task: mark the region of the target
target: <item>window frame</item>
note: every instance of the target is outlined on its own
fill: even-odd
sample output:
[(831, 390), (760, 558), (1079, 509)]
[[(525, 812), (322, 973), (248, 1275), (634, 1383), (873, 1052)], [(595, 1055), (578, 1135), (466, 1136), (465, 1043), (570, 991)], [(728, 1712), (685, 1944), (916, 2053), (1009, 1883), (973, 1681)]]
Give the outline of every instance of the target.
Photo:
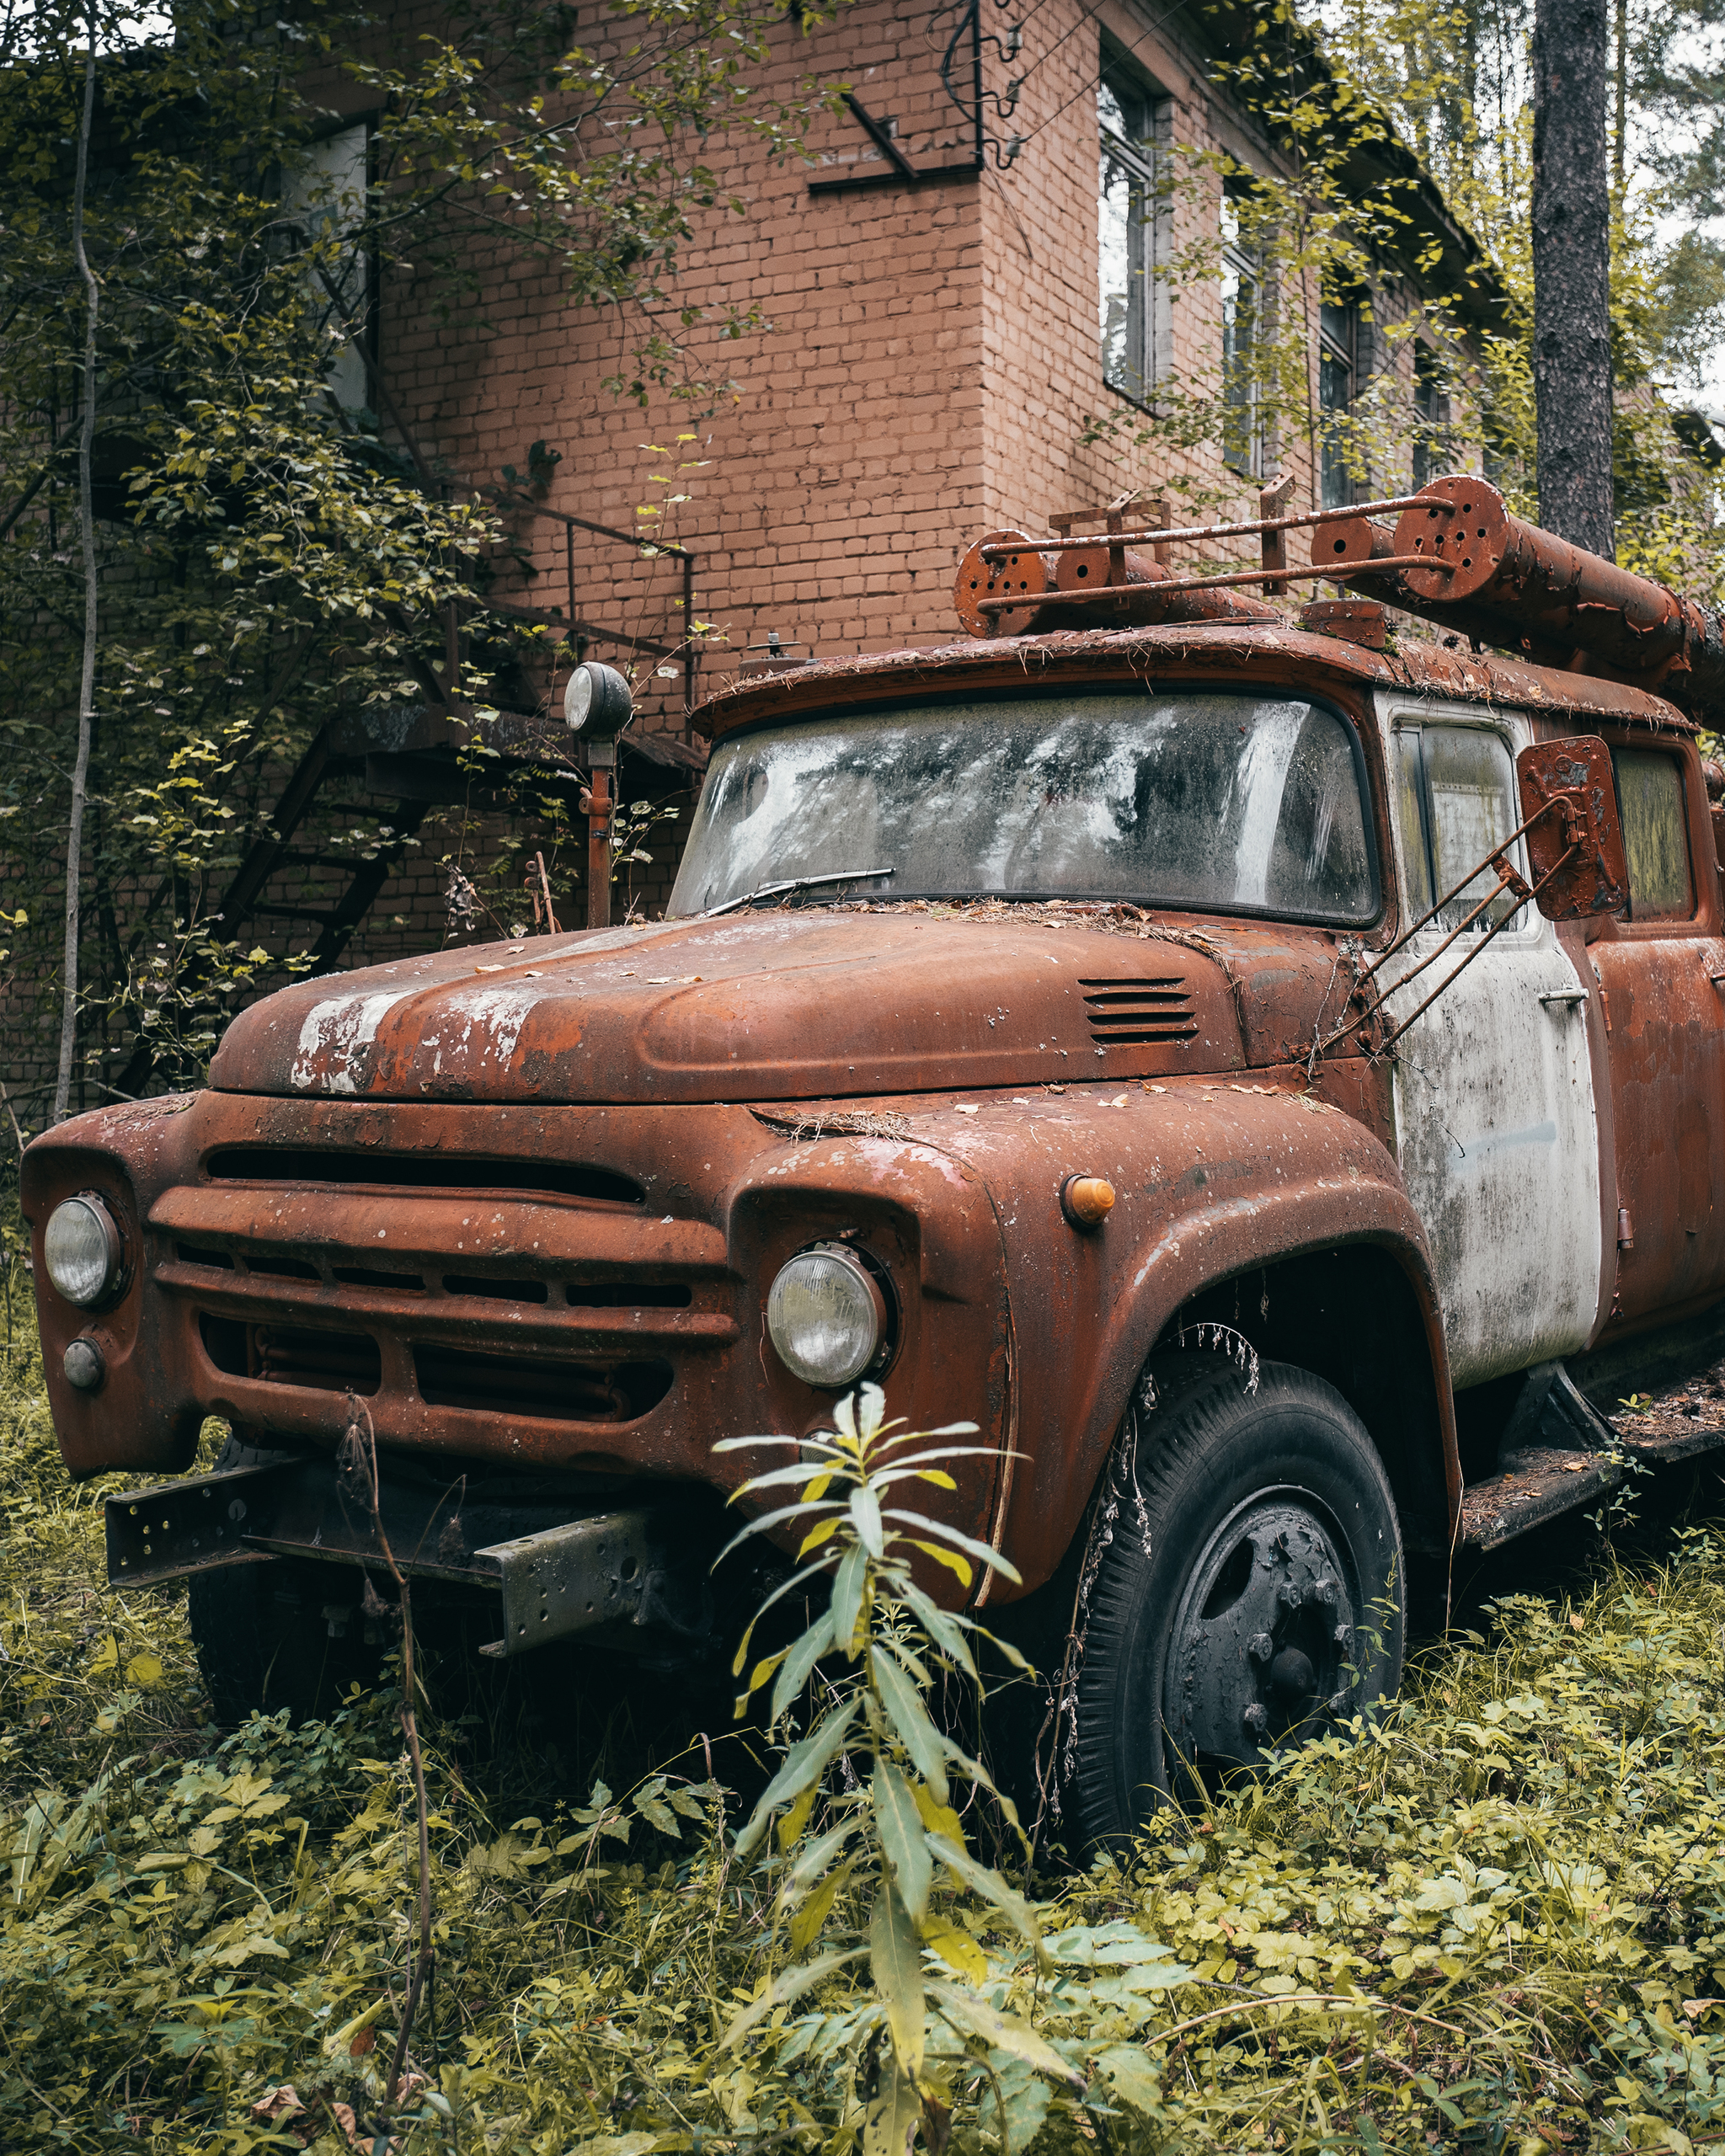
[[(1225, 187), (1219, 203), (1221, 364), (1224, 423), (1221, 451), (1224, 466), (1243, 478), (1260, 480), (1264, 477), (1265, 448), (1260, 387), (1255, 372), (1255, 357), (1265, 306), (1265, 272), (1261, 254), (1240, 239), (1236, 226), (1231, 238), (1228, 224), (1234, 195)], [(1245, 344), (1246, 371), (1244, 398), (1236, 398), (1233, 383), (1239, 362), (1233, 354), (1227, 280), (1231, 276), (1237, 290), (1250, 289), (1254, 296)], [(1229, 420), (1236, 408), (1242, 409), (1246, 419), (1242, 438), (1233, 437)]]
[[(1153, 406), (1159, 384), (1172, 371), (1172, 296), (1157, 272), (1172, 253), (1172, 213), (1162, 197), (1160, 164), (1172, 118), (1171, 97), (1103, 43), (1097, 68), (1098, 221), (1108, 195), (1103, 183), (1111, 163), (1124, 173), (1128, 192), (1124, 366), (1111, 372), (1104, 322), (1098, 320), (1100, 370), (1104, 384), (1116, 393), (1146, 408)], [(1125, 136), (1103, 119), (1103, 92), (1112, 96), (1128, 126), (1141, 126), (1141, 133)], [(1105, 297), (1099, 243), (1098, 302)]]
[(1413, 483), (1416, 491), (1428, 484), (1443, 472), (1444, 446), (1440, 435), (1450, 422), (1449, 399), (1444, 390), (1440, 356), (1435, 346), (1418, 340), (1413, 350), (1413, 405), (1415, 418), (1412, 463)]
[(1681, 823), (1689, 877), (1690, 910), (1685, 914), (1662, 913), (1643, 916), (1636, 915), (1632, 879), (1628, 887), (1627, 902), (1618, 924), (1638, 936), (1661, 932), (1693, 935), (1707, 920), (1708, 910), (1703, 902), (1702, 880), (1698, 870), (1688, 762), (1682, 744), (1653, 739), (1607, 739), (1611, 760), (1615, 803), (1621, 829), (1624, 814), (1617, 759), (1624, 753), (1659, 755), (1674, 767), (1678, 776), (1682, 814)]
[[(1401, 847), (1398, 872), (1406, 867), (1408, 850), (1415, 841), (1420, 846), (1429, 896), (1418, 906), (1403, 876), (1398, 893), (1407, 927), (1445, 894), (1438, 883), (1424, 734), (1439, 727), (1491, 735), (1505, 751), (1512, 773), (1511, 831), (1521, 821), (1513, 787), (1518, 739), (1513, 728), (1476, 712), (1418, 704), (1394, 706), (1388, 713), (1388, 776), (1396, 798), (1397, 835)], [(1402, 739), (1407, 734), (1419, 737), (1418, 831), (1406, 830), (1401, 773)], [(1495, 942), (1538, 942), (1545, 920), (1535, 907), (1524, 908), (1519, 921), (1498, 929)], [(1524, 837), (1515, 837), (1507, 850), (1514, 867), (1525, 878), (1528, 867)], [(1418, 935), (1442, 937), (1451, 933), (1439, 917), (1426, 923)], [(1484, 915), (1467, 934), (1484, 935), (1491, 926), (1489, 915)]]
[[(1359, 301), (1351, 297), (1343, 302), (1320, 301), (1316, 354), (1318, 429), (1317, 458), (1322, 507), (1328, 509), (1351, 506), (1355, 498), (1354, 480), (1345, 454), (1345, 433), (1336, 430), (1326, 414), (1349, 413), (1356, 396), (1359, 346)], [(1346, 392), (1338, 405), (1325, 396), (1326, 369), (1336, 369), (1345, 379)], [(1332, 325), (1330, 316), (1343, 318), (1339, 325)]]
[[(1348, 742), (1362, 812), (1362, 836), (1372, 900), (1370, 911), (1355, 918), (1336, 914), (1148, 899), (1129, 902), (1199, 918), (1258, 920), (1335, 930), (1339, 934), (1370, 938), (1382, 930), (1390, 915), (1383, 841), (1394, 845), (1394, 826), (1380, 825), (1380, 804), (1361, 719), (1329, 695), (1301, 687), (1299, 700), (1338, 721)], [(714, 735), (712, 752), (746, 738), (793, 730), (800, 724), (889, 714), (903, 710), (928, 711), (976, 702), (987, 693), (980, 685), (913, 697), (885, 694), (793, 713), (770, 712)], [(1012, 700), (1055, 702), (1079, 693), (1120, 694), (1132, 687), (1156, 696), (1239, 696), (1253, 692), (1248, 685), (1179, 675), (1136, 682), (1098, 679), (1061, 685), (1039, 683), (1013, 686)], [(1004, 897), (1007, 903), (1044, 904), (1060, 897), (1080, 903), (1095, 902), (1107, 894), (1083, 892), (1012, 894), (978, 891), (971, 898)], [(941, 898), (967, 903), (959, 894), (942, 894)], [(880, 894), (888, 905), (895, 902), (899, 894)], [(1260, 685), (1258, 693), (1269, 694), (1268, 685)]]
[[(327, 392), (344, 413), (376, 413), (374, 370), (381, 369), (381, 267), (376, 248), (363, 243), (355, 248), (359, 318), (355, 332), (343, 348), (343, 355), (353, 351), (362, 392), (357, 403), (343, 394), (339, 382), (340, 360), (325, 385)], [(363, 132), (362, 155), (357, 162), (363, 173), (363, 187), (368, 192), (377, 184), (377, 128), (382, 108), (368, 108), (359, 112), (339, 115), (313, 132), (302, 148), (311, 158), (350, 133)], [(302, 199), (293, 201), (287, 214), (303, 227), (310, 227), (310, 205)], [(328, 312), (337, 304), (319, 285), (315, 296)]]

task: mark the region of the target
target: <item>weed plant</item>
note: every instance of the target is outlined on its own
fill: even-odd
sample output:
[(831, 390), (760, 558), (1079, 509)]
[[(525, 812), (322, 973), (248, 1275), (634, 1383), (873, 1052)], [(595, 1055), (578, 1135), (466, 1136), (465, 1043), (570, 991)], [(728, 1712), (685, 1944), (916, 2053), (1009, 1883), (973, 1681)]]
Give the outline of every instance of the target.
[[(783, 1836), (742, 1855), (698, 1745), (687, 1774), (645, 1774), (602, 1729), (585, 1731), (554, 1778), (542, 1748), (476, 1747), (432, 1670), (423, 1710), (439, 1978), (413, 2030), (408, 2101), (387, 2121), (380, 2102), (412, 1957), (416, 1905), (414, 1794), (392, 1694), (355, 1697), (324, 1726), (212, 1728), (176, 1598), (112, 1596), (102, 1583), (99, 1485), (68, 1486), (55, 1450), (34, 1348), (22, 1317), (0, 1370), (0, 2150), (433, 2153), (847, 2156), (881, 2116), (879, 1998), (867, 1956), (834, 1967), (800, 1997), (771, 1996), (789, 1969), (867, 1936), (886, 1873), (859, 1860), (794, 1945), (782, 1919)], [(1167, 1814), (1133, 1861), (1016, 1886), (1031, 1897), (1044, 1963), (1014, 1913), (945, 1867), (931, 1881), (921, 1964), (926, 1993), (959, 1977), (993, 2012), (1033, 2028), (1065, 2070), (1040, 2073), (978, 2023), (944, 2041), (939, 2108), (920, 2105), (910, 2127), (937, 2156), (1140, 2156), (1140, 2152), (1683, 2150), (1725, 2142), (1725, 1539), (1696, 1527), (1634, 1570), (1602, 1556), (1591, 1586), (1566, 1599), (1513, 1598), (1414, 1667), (1403, 1701), (1374, 1726), (1313, 1745), (1199, 1815)], [(862, 1747), (838, 1753), (804, 1824), (810, 1838), (852, 1817), (874, 1769)]]

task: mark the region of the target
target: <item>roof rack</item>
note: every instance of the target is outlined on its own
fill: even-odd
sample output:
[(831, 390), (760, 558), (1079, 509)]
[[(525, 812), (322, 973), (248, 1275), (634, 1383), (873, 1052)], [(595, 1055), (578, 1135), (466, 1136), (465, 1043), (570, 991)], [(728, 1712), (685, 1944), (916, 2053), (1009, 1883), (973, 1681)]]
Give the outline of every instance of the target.
[[(1279, 593), (1293, 583), (1328, 581), (1545, 665), (1612, 678), (1663, 694), (1699, 716), (1709, 711), (1725, 721), (1725, 622), (1719, 613), (1514, 516), (1497, 487), (1468, 474), (1450, 474), (1409, 494), (1337, 509), (1268, 514), (1288, 483), (1263, 490), (1259, 518), (1184, 526), (1169, 523), (1166, 504), (1129, 494), (1100, 510), (1066, 511), (1049, 518), (1054, 536), (1036, 539), (1014, 529), (984, 534), (965, 552), (955, 583), (954, 600), (964, 626), (975, 636), (1179, 622), (1280, 620), (1274, 608), (1240, 590), (1254, 584)], [(1167, 559), (1172, 549), (1258, 536), (1263, 563), (1257, 569), (1181, 573)], [(1312, 533), (1310, 567), (1288, 564), (1285, 535), (1301, 529)], [(1129, 530), (1131, 511), (1146, 509), (1153, 521)], [(1074, 525), (1100, 521), (1103, 532), (1075, 535)], [(1374, 520), (1395, 515), (1393, 530)]]

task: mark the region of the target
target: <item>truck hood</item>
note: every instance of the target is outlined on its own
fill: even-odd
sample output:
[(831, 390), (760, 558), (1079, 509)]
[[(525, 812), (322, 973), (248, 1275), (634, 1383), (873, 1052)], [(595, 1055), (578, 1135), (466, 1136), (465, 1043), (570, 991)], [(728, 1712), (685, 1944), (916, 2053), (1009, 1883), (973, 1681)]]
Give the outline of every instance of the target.
[(1239, 1022), (1219, 965), (1187, 944), (1011, 915), (979, 918), (907, 910), (862, 914), (793, 910), (640, 926), (455, 951), (290, 987), (241, 1015), (229, 1028), (210, 1072), (216, 1090), (256, 1094), (547, 1102), (757, 1101), (948, 1090), (1237, 1069), (1243, 1062)]

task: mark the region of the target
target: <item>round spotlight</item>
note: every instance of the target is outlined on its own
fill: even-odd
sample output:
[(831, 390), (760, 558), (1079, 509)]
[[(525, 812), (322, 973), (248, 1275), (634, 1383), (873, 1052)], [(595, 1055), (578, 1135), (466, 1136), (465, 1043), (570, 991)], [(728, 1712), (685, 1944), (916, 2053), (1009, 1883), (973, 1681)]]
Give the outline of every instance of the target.
[(574, 668), (565, 691), (564, 716), (570, 729), (590, 739), (612, 739), (628, 727), (633, 716), (633, 701), (628, 682), (618, 670), (597, 662), (586, 662)]
[(778, 1272), (766, 1298), (766, 1329), (777, 1353), (790, 1371), (809, 1385), (827, 1390), (841, 1390), (862, 1376), (874, 1362), (887, 1329), (887, 1308), (879, 1284), (854, 1252), (841, 1245), (822, 1245), (798, 1254)]
[(120, 1283), (123, 1268), (123, 1245), (118, 1225), (98, 1194), (85, 1193), (64, 1200), (50, 1216), (44, 1238), (44, 1262), (51, 1284), (63, 1298), (79, 1307), (93, 1307), (109, 1297)]

